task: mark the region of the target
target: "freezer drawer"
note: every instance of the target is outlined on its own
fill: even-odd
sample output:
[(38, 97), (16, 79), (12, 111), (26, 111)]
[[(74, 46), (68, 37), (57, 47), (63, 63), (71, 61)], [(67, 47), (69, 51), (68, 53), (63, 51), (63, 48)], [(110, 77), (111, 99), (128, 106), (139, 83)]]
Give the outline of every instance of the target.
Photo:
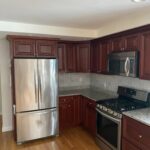
[(24, 113), (17, 113), (16, 117), (17, 119), (17, 142), (22, 142), (32, 140), (49, 136), (56, 135), (58, 134), (58, 110), (56, 109), (47, 109), (49, 110), (36, 111)]

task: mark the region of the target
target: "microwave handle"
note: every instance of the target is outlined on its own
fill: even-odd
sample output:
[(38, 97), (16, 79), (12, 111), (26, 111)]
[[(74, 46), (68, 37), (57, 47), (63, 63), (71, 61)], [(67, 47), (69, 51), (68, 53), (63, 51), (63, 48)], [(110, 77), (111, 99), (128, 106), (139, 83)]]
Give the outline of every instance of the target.
[(128, 70), (127, 74), (129, 77), (130, 71), (130, 58), (128, 56)]
[(129, 57), (127, 57), (125, 62), (125, 66), (124, 67), (126, 76), (129, 76), (130, 72), (130, 61)]

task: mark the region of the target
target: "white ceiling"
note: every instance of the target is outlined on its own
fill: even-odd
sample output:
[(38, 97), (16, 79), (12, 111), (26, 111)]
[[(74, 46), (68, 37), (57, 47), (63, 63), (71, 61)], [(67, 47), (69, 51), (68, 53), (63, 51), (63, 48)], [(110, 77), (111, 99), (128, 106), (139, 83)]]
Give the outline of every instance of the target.
[(10, 21), (28, 23), (55, 26), (68, 27), (86, 29), (97, 29), (101, 27), (101, 25), (102, 25), (113, 19), (121, 16), (126, 15), (132, 12), (138, 11), (147, 7), (150, 7), (150, 0), (145, 1), (147, 2), (138, 3), (134, 3), (130, 1), (132, 0), (0, 0), (0, 20), (3, 21)]

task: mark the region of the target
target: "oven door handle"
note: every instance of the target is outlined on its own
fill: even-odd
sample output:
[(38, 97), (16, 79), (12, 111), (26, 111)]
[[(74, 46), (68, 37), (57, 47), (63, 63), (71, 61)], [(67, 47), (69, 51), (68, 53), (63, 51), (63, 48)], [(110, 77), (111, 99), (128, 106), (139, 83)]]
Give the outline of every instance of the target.
[(96, 111), (102, 115), (103, 116), (117, 123), (118, 124), (122, 123), (121, 122), (121, 119), (117, 119), (110, 116), (100, 111), (96, 108)]

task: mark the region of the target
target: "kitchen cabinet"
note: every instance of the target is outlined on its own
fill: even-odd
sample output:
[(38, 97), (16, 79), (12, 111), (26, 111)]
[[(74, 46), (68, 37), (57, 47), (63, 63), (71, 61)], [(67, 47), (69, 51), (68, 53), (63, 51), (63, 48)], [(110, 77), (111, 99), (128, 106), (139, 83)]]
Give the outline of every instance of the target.
[(139, 34), (132, 34), (124, 37), (125, 41), (125, 50), (140, 50), (140, 39)]
[(67, 96), (63, 97), (60, 97), (59, 100), (59, 124), (60, 130), (61, 130), (72, 127), (74, 122), (74, 97), (72, 96)]
[(45, 58), (50, 57), (48, 58), (53, 58), (57, 57), (57, 41), (58, 39), (41, 38), (37, 37), (25, 36), (13, 36), (9, 35), (11, 36), (7, 36), (7, 38), (10, 42), (11, 56), (12, 60), (15, 57), (21, 57), (25, 58), (32, 57), (32, 58), (37, 57), (35, 58), (40, 57)]
[(37, 57), (52, 57), (56, 58), (57, 56), (57, 42), (56, 41), (46, 40), (36, 40), (36, 45)]
[(35, 57), (36, 53), (35, 40), (28, 39), (24, 39), (18, 38), (20, 39), (12, 39), (11, 42), (11, 52), (12, 56), (17, 57)]
[(81, 96), (74, 96), (74, 126), (82, 125), (81, 124), (81, 116), (82, 118), (81, 114), (82, 115), (81, 109), (82, 111), (82, 107)]
[(141, 41), (140, 56), (140, 78), (145, 79), (150, 79), (150, 68), (149, 64), (150, 56), (150, 32), (143, 32), (145, 33), (141, 33)]
[[(123, 143), (125, 139), (126, 140), (129, 141), (132, 146), (136, 145), (137, 149), (140, 148), (138, 149), (145, 150), (149, 150), (150, 148), (150, 141), (149, 143), (150, 135), (150, 127), (135, 120), (126, 116), (123, 116), (123, 133), (122, 138), (123, 136)], [(123, 150), (127, 150), (129, 149), (125, 149), (124, 143), (123, 145)]]
[(92, 40), (91, 43), (91, 49), (90, 56), (91, 58), (90, 59), (91, 69), (90, 69), (92, 73), (98, 73), (99, 72), (98, 69), (99, 71), (98, 67), (100, 66), (98, 66), (100, 58), (100, 57), (99, 53), (100, 49), (99, 45), (100, 47), (99, 40)]
[(76, 56), (77, 58), (76, 53), (76, 48), (74, 44), (69, 44), (71, 43), (67, 44), (66, 45), (66, 71), (69, 72), (76, 72), (76, 63), (77, 65), (76, 59), (77, 61)]
[(112, 52), (117, 51), (123, 51), (125, 48), (125, 41), (123, 37), (114, 37), (116, 38), (111, 38), (111, 50)]
[(78, 44), (76, 45), (77, 53), (77, 62), (76, 60), (77, 64), (77, 72), (90, 72), (90, 44)]
[(126, 140), (124, 138), (122, 141), (122, 150), (141, 150), (132, 144), (129, 144), (131, 143)]
[(66, 45), (64, 44), (58, 44), (58, 64), (59, 72), (66, 72)]
[(96, 105), (95, 101), (92, 100), (88, 98), (84, 97), (82, 97), (82, 105), (83, 103), (82, 108), (83, 106), (82, 115), (82, 120), (83, 118), (82, 123), (83, 127), (89, 131), (89, 133), (91, 133), (93, 135), (97, 134), (96, 133), (96, 112), (95, 107), (96, 109)]

